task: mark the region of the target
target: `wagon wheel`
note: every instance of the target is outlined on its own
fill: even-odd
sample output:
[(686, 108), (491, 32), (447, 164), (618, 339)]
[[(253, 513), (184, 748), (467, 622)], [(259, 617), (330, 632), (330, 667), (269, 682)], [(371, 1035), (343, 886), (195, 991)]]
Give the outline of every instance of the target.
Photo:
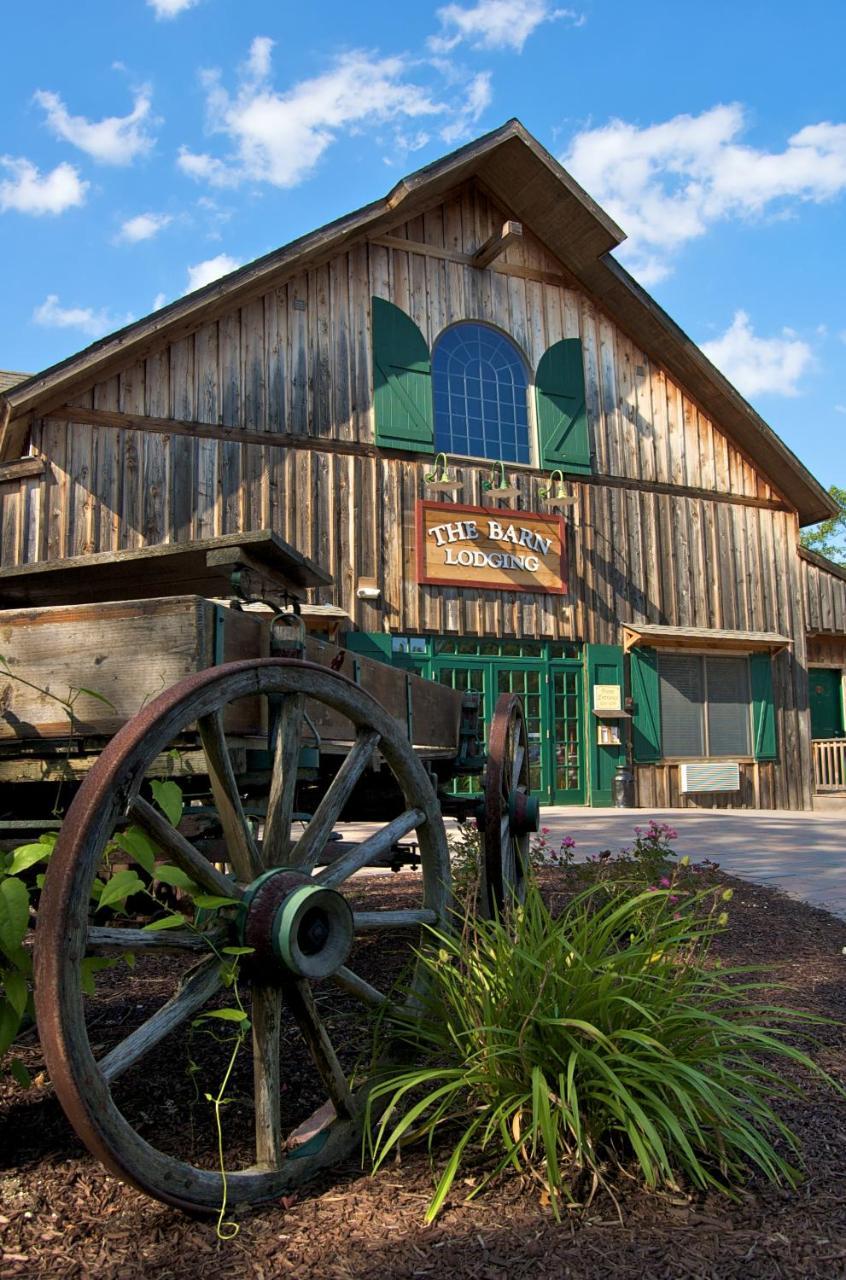
[(499, 696), (490, 726), (484, 795), (482, 905), (487, 914), (493, 915), (524, 899), (529, 858), (529, 836), (539, 827), (539, 809), (537, 799), (530, 794), (530, 774), (527, 732), (521, 700), (517, 695), (505, 692)]
[[(221, 994), (220, 962), (194, 930), (99, 929), (90, 924), (90, 893), (111, 836), (127, 817), (207, 894), (237, 899), (238, 905), (217, 910), (215, 946), (244, 943), (255, 950), (242, 964), (241, 982), (250, 987), (254, 1131), (243, 1122), (250, 1149), (241, 1167), (227, 1168), (228, 1204), (234, 1208), (279, 1197), (355, 1152), (360, 1141), (366, 1086), (338, 1061), (349, 1051), (346, 1034), (335, 1046), (326, 1025), (327, 992), (333, 992), (370, 1033), (374, 1010), (384, 1008), (388, 997), (346, 963), (352, 944), (374, 950), (373, 929), (393, 928), (415, 941), (422, 924), (442, 924), (449, 892), (449, 861), (443, 823), (430, 780), (397, 724), (369, 694), (327, 668), (283, 658), (227, 664), (184, 679), (145, 708), (116, 735), (84, 781), (63, 825), (46, 878), (39, 911), (35, 967), (38, 1026), (49, 1075), (67, 1115), (84, 1143), (115, 1175), (153, 1196), (191, 1212), (215, 1212), (221, 1207), (224, 1186), (216, 1158), (190, 1159), (168, 1150), (183, 1132), (166, 1113), (157, 1117), (154, 1143), (137, 1130), (153, 1123), (131, 1123), (118, 1103), (124, 1074), (143, 1061), (144, 1082), (156, 1068), (156, 1048), (168, 1035), (190, 1037), (193, 1019)], [(86, 1026), (80, 963), (91, 952), (131, 952), (156, 968), (164, 954), (176, 991), (142, 1025), (97, 1059)], [(146, 772), (174, 739), (193, 726), (199, 727), (231, 875), (188, 840), (141, 793)], [(258, 695), (280, 709), (267, 814), (260, 843), (246, 821), (223, 729), (223, 713), (235, 700)], [(293, 808), (304, 697), (327, 705), (353, 722), (353, 746), (301, 834)], [(403, 813), (318, 870), (327, 839), (376, 746), (403, 794)], [(422, 859), (420, 906), (386, 913), (351, 908), (351, 876), (410, 832), (415, 832)], [(281, 1094), (308, 1104), (308, 1115), (289, 1132)], [(290, 1062), (299, 1054), (307, 1075), (291, 1080)]]

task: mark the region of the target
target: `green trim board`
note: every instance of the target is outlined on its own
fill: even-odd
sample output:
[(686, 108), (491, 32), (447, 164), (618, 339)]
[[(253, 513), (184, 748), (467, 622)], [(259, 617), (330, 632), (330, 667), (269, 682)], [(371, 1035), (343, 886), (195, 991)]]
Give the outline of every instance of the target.
[(594, 689), (597, 685), (618, 685), (621, 692), (621, 708), (624, 694), (624, 659), (622, 646), (587, 644), (586, 649), (586, 661), (587, 671), (585, 717), (587, 749), (587, 757), (589, 764), (589, 803), (595, 807), (610, 807), (613, 802), (613, 780), (618, 766), (625, 763), (626, 758), (624, 741), (625, 731), (621, 732), (621, 741), (619, 745), (600, 745), (598, 741), (598, 719), (593, 715)]

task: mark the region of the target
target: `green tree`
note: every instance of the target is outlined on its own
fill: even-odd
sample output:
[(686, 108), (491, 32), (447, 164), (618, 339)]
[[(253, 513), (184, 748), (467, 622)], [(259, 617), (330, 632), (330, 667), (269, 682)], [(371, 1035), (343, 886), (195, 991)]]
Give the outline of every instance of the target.
[(827, 557), (836, 563), (846, 567), (846, 489), (832, 485), (829, 492), (839, 507), (838, 514), (803, 532), (801, 536), (801, 542), (804, 547)]

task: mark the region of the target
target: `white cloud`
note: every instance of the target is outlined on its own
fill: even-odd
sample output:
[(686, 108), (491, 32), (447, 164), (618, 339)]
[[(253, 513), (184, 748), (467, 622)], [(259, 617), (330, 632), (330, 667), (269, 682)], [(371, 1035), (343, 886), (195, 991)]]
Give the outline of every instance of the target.
[(441, 137), (449, 144), (453, 144), (470, 135), (473, 127), (490, 104), (492, 99), (491, 72), (482, 72), (475, 76), (468, 86), (464, 102), (457, 110), (453, 120), (441, 130)]
[(241, 265), (240, 261), (225, 253), (222, 253), (187, 268), (188, 282), (186, 292), (190, 293), (219, 278), (235, 270)]
[(50, 294), (40, 306), (36, 307), (33, 313), (33, 322), (46, 327), (76, 329), (92, 337), (99, 337), (128, 323), (134, 318), (130, 314), (121, 318), (112, 316), (105, 308), (98, 310), (88, 307), (62, 307), (58, 295)]
[(684, 244), (706, 233), (712, 224), (728, 217), (752, 217), (784, 211), (793, 202), (823, 202), (846, 191), (846, 124), (823, 123), (807, 126), (790, 137), (783, 151), (761, 151), (739, 141), (746, 125), (741, 104), (718, 105), (696, 116), (682, 114), (662, 123), (641, 127), (619, 119), (576, 135), (561, 162), (628, 233), (631, 241), (621, 252), (641, 282), (652, 283), (670, 272), (673, 256)]
[(232, 149), (224, 158), (180, 148), (178, 163), (185, 174), (216, 187), (235, 186), (246, 180), (267, 182), (282, 189), (303, 182), (341, 131), (356, 132), (368, 126), (449, 114), (446, 105), (434, 101), (427, 90), (409, 80), (409, 66), (404, 56), (384, 57), (362, 50), (349, 52), (336, 59), (328, 72), (300, 82), (282, 93), (270, 84), (272, 40), (258, 36), (252, 43), (247, 62), (240, 68), (238, 89), (233, 95), (222, 85), (219, 71), (204, 73), (209, 131), (227, 137)]
[(840, 414), (846, 415), (846, 404), (841, 404), (839, 403), (834, 405), (834, 411)]
[(59, 214), (70, 208), (83, 204), (89, 183), (81, 179), (78, 170), (68, 163), (62, 163), (48, 173), (43, 174), (28, 159), (3, 156), (0, 160), (0, 165), (12, 176), (0, 179), (0, 212), (12, 210), (37, 216), (48, 214)]
[(146, 153), (152, 148), (154, 141), (151, 131), (157, 121), (151, 116), (151, 97), (149, 89), (145, 88), (137, 92), (132, 111), (124, 117), (108, 117), (96, 122), (69, 113), (62, 99), (54, 92), (38, 90), (33, 98), (46, 112), (48, 125), (56, 136), (72, 144), (100, 163), (114, 165), (128, 165), (137, 157)]
[(200, 0), (147, 0), (148, 6), (154, 9), (157, 20), (171, 19), (198, 4)]
[(492, 50), (512, 49), (520, 53), (529, 36), (543, 23), (567, 17), (579, 25), (584, 21), (581, 15), (570, 9), (555, 9), (544, 0), (477, 0), (476, 4), (468, 9), (456, 4), (450, 4), (436, 11), (443, 30), (443, 35), (431, 37), (428, 42), (430, 48), (437, 52), (447, 52), (463, 41), (467, 41), (475, 48)]
[(780, 336), (766, 338), (755, 336), (747, 313), (738, 309), (728, 330), (717, 340), (700, 344), (703, 352), (745, 396), (749, 397), (764, 393), (794, 396), (799, 394), (798, 381), (813, 363), (813, 354), (809, 345), (797, 337), (792, 329), (784, 328)]
[(160, 214), (148, 212), (137, 215), (123, 222), (117, 240), (128, 243), (136, 243), (154, 238), (157, 234), (172, 222), (172, 216), (168, 214)]

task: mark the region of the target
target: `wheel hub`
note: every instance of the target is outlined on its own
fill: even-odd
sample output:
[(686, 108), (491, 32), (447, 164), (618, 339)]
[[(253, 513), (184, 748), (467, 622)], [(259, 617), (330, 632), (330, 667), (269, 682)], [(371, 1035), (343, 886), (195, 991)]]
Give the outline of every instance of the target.
[(520, 836), (537, 832), (540, 824), (539, 802), (538, 798), (519, 790), (513, 790), (509, 793), (508, 802), (508, 810), (510, 831), (513, 835)]
[(257, 878), (247, 889), (241, 904), (240, 934), (243, 944), (253, 948), (259, 963), (282, 969), (295, 976), (314, 980), (327, 977), (336, 972), (348, 958), (353, 942), (353, 916), (346, 899), (336, 891), (316, 884), (305, 874), (293, 868), (271, 869)]

